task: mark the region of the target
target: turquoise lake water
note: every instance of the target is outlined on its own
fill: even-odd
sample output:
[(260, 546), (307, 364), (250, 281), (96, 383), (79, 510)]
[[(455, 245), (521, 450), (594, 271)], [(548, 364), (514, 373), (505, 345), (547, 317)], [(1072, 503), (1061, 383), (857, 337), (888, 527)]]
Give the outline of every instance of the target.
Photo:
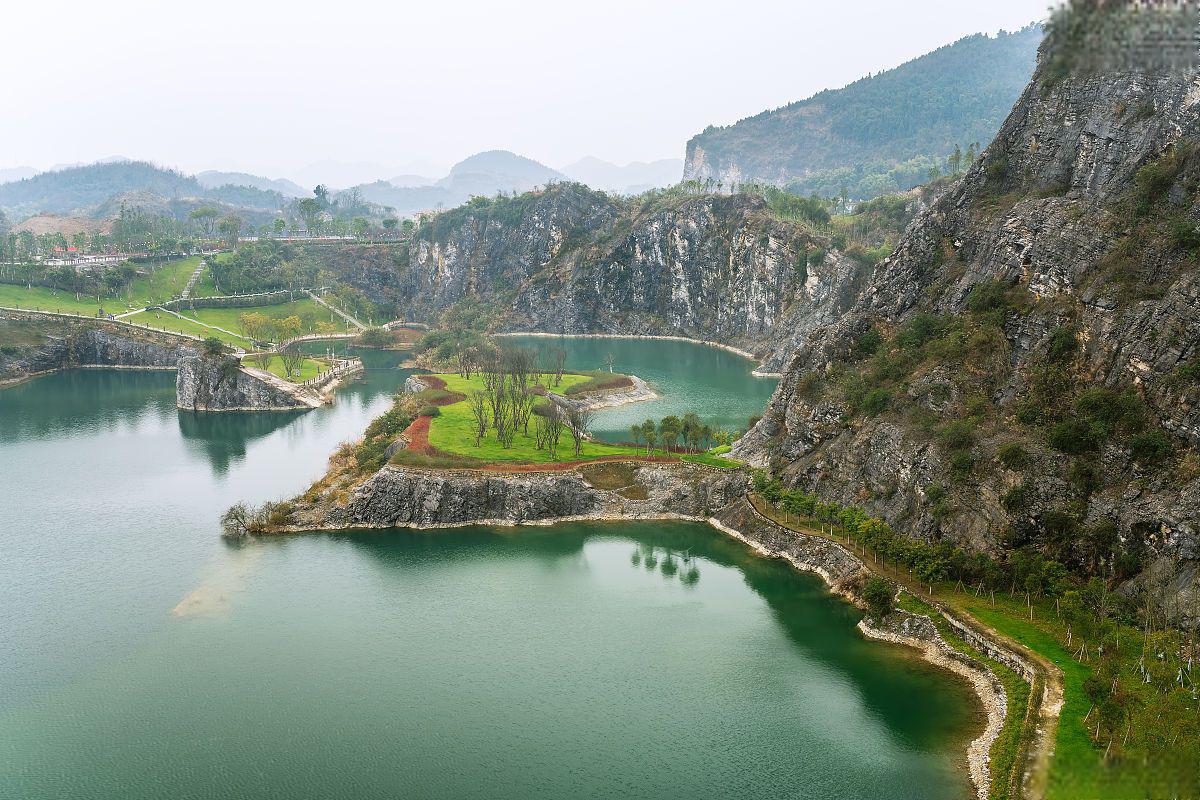
[[(367, 352), (368, 379), (343, 391), (334, 406), (305, 414), (198, 415), (175, 410), (173, 373), (85, 370), (53, 374), (0, 393), (0, 798), (20, 800), (182, 798), (958, 798), (968, 793), (961, 767), (963, 746), (981, 723), (968, 689), (899, 649), (866, 641), (854, 630), (858, 612), (827, 594), (818, 580), (753, 556), (744, 546), (703, 525), (672, 523), (571, 524), (544, 528), (350, 532), (308, 535), (232, 546), (219, 539), (217, 517), (230, 503), (289, 497), (321, 475), (328, 455), (384, 410), (406, 375), (393, 354)], [(657, 361), (632, 349), (629, 364)]]

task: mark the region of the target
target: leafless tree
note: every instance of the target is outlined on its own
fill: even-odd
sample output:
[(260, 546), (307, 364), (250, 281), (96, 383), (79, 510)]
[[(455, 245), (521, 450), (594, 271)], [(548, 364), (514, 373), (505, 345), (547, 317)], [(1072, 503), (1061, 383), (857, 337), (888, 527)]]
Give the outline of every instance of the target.
[(551, 457), (554, 458), (557, 456), (557, 450), (564, 424), (564, 420), (562, 412), (557, 404), (551, 403), (546, 415), (546, 446)]
[(305, 358), (305, 354), (301, 351), (299, 347), (293, 344), (281, 350), (279, 354), (283, 362), (286, 375), (290, 378), (298, 372)]
[(554, 387), (560, 385), (564, 371), (566, 356), (566, 351), (561, 347), (554, 347), (551, 351), (553, 360), (554, 378)]
[(575, 457), (579, 458), (582, 445), (588, 434), (588, 429), (592, 423), (594, 416), (594, 412), (582, 403), (572, 403), (566, 412), (566, 423), (571, 432), (574, 444)]
[(475, 445), (479, 447), (482, 437), (486, 434), (489, 416), (488, 393), (483, 390), (475, 390), (469, 394), (468, 401), (476, 426)]

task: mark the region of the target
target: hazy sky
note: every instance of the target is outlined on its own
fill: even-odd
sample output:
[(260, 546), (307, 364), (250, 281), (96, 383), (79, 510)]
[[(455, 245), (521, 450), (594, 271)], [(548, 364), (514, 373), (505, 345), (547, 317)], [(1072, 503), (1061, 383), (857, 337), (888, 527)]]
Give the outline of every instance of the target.
[(682, 156), (686, 140), (709, 124), (724, 124), (890, 67), (972, 32), (1017, 28), (1046, 15), (1047, 0), (820, 0), (711, 2), (707, 0), (606, 0), (600, 3), (433, 0), (422, 2), (208, 0), (202, 3), (123, 0), (73, 2), (36, 0), (7, 3), (0, 66), (5, 101), (0, 133), (0, 167), (85, 162), (118, 154), (186, 169), (240, 169), (284, 177), (323, 160), (444, 167), (478, 150), (506, 148), (558, 167), (587, 154), (618, 162)]

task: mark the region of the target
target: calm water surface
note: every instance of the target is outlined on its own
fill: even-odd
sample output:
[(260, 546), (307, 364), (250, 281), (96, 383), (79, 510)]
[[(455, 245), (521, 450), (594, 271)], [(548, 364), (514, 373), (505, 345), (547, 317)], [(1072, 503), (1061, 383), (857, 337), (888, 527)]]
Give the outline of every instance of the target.
[(81, 371), (51, 375), (0, 394), (0, 799), (280, 798), (951, 798), (965, 795), (960, 746), (979, 724), (966, 689), (897, 650), (863, 641), (853, 629), (857, 614), (810, 578), (759, 558), (703, 525), (648, 523), (522, 529), (320, 534), (231, 547), (217, 537), (216, 516), (233, 501), (287, 497), (321, 474), (328, 454), (385, 409), (405, 376), (390, 354), (369, 353), (368, 381), (343, 392), (334, 407), (302, 415), (192, 415), (174, 409), (173, 373)]
[(727, 350), (682, 341), (610, 338), (504, 337), (501, 342), (536, 349), (562, 347), (567, 353), (566, 365), (571, 370), (604, 370), (607, 354), (613, 355), (615, 371), (638, 376), (647, 381), (661, 397), (656, 400), (632, 404), (598, 412), (593, 431), (605, 441), (630, 441), (630, 425), (652, 418), (657, 421), (666, 416), (696, 412), (712, 427), (734, 431), (746, 428), (749, 416), (761, 414), (777, 384), (777, 379), (756, 377), (751, 374), (755, 363)]

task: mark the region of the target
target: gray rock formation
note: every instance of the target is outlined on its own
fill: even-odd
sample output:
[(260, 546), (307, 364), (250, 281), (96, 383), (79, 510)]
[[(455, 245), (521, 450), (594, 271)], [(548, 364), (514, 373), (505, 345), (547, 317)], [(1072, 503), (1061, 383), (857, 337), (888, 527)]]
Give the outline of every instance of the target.
[(419, 526), (449, 526), (476, 523), (525, 523), (575, 518), (660, 518), (665, 516), (706, 517), (744, 494), (747, 476), (738, 470), (720, 470), (685, 464), (629, 466), (631, 485), (614, 489), (599, 488), (589, 466), (566, 472), (492, 475), (476, 472), (426, 471), (387, 466), (352, 490), (344, 501), (321, 499), (307, 506), (300, 502), (294, 514), (301, 527), (318, 528)]
[(313, 393), (260, 372), (252, 373), (240, 367), (237, 359), (229, 356), (214, 357), (202, 355), (185, 358), (179, 361), (177, 377), (177, 406), (181, 409), (193, 411), (282, 411), (305, 410), (321, 406), (321, 400)]
[[(1176, 378), (1175, 370), (1200, 358), (1200, 277), (1186, 254), (1165, 232), (1176, 222), (1195, 227), (1199, 215), (1194, 189), (1200, 170), (1193, 145), (1200, 136), (1200, 105), (1195, 74), (1099, 73), (1052, 79), (1040, 68), (996, 138), (965, 177), (916, 219), (892, 256), (878, 265), (846, 312), (797, 343), (796, 352), (763, 419), (735, 448), (733, 456), (777, 469), (787, 483), (818, 491), (825, 499), (860, 505), (919, 537), (947, 535), (980, 548), (996, 550), (1002, 537), (1038, 540), (1049, 512), (1077, 514), (1080, 530), (1116, 525), (1123, 548), (1172, 551), (1184, 559), (1200, 558), (1200, 482), (1190, 464), (1200, 439), (1200, 388)], [(905, 376), (904, 400), (913, 413), (852, 414), (837, 375), (855, 362), (854, 345), (868, 329), (893, 331), (923, 313), (966, 319), (972, 290), (994, 281), (1016, 299), (1000, 311), (1002, 339), (987, 360)], [(1135, 457), (1129, 446), (1115, 439), (1085, 461), (1096, 485), (1080, 488), (1078, 459), (1047, 446), (1045, 429), (1015, 419), (1049, 364), (1049, 351), (1064, 340), (1079, 345), (1054, 382), (1069, 400), (1091, 386), (1132, 391), (1144, 400), (1154, 423), (1175, 435), (1173, 459), (1157, 467)], [(991, 403), (1000, 424), (982, 428), (968, 452), (975, 464), (964, 481), (952, 474), (947, 451), (928, 430), (949, 418), (969, 419), (971, 403)], [(1028, 465), (1013, 471), (994, 460), (999, 446), (1013, 440), (1029, 450)], [(980, 399), (965, 396), (975, 374), (996, 378), (994, 392)], [(933, 485), (949, 489), (950, 506), (929, 498)], [(1027, 507), (1001, 499), (1020, 484)]]
[[(0, 365), (0, 383), (16, 381), (35, 374), (81, 366), (98, 366), (173, 369), (180, 358), (197, 355), (198, 349), (196, 345), (182, 338), (100, 320), (82, 321), (66, 318), (9, 312), (9, 319), (0, 320)], [(9, 341), (17, 339), (18, 328), (23, 346), (10, 346)], [(11, 340), (5, 337), (4, 330), (11, 327), (13, 335)]]
[(634, 205), (572, 183), (486, 206), (470, 205), (445, 213), (420, 230), (396, 262), (381, 251), (374, 251), (375, 269), (362, 265), (363, 255), (345, 258), (346, 277), (375, 299), (396, 305), (399, 318), (427, 322), (463, 299), (495, 309), (503, 319), (502, 330), (559, 333), (615, 333), (637, 335), (676, 335), (737, 346), (762, 358), (768, 371), (780, 370), (793, 348), (847, 307), (860, 266), (833, 251), (819, 264), (807, 264), (807, 252), (830, 249), (828, 242), (811, 236), (803, 226), (777, 219), (759, 198), (744, 195), (666, 197)]

